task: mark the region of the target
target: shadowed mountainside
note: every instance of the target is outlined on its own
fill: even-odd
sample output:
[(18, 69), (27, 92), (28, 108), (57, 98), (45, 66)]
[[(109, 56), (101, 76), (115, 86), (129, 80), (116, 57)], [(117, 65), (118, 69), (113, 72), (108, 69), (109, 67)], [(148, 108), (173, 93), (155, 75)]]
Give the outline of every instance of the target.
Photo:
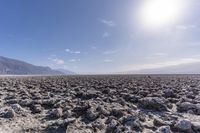
[(26, 62), (14, 59), (8, 58), (1, 56), (0, 57), (0, 74), (3, 75), (65, 75), (65, 73), (55, 70), (52, 69), (48, 67), (37, 66), (27, 63)]

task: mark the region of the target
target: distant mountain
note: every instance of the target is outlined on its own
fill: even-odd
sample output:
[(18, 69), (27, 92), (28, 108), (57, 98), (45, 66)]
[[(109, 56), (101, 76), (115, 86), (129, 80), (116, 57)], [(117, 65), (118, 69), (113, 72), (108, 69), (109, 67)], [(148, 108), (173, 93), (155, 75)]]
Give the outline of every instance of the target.
[(74, 75), (77, 74), (73, 72), (65, 69), (56, 69), (56, 70), (61, 72), (67, 75)]
[(148, 69), (146, 69), (135, 71), (124, 72), (127, 74), (200, 74), (200, 63), (192, 63), (190, 64), (184, 64), (173, 66), (164, 67), (160, 68)]
[(48, 67), (37, 66), (27, 63), (23, 61), (18, 60), (4, 57), (0, 56), (0, 75), (65, 75), (65, 73), (55, 70), (52, 69)]

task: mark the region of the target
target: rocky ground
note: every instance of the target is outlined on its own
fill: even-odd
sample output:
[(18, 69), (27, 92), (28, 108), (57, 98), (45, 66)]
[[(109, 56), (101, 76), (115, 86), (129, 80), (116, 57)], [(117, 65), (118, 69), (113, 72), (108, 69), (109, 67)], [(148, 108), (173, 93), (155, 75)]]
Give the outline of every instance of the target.
[(21, 133), (25, 132), (36, 133), (185, 133), (200, 133), (200, 75), (168, 75), (134, 76), (128, 75), (124, 76), (120, 75), (111, 76), (105, 76), (77, 76), (55, 77), (0, 77), (0, 133)]

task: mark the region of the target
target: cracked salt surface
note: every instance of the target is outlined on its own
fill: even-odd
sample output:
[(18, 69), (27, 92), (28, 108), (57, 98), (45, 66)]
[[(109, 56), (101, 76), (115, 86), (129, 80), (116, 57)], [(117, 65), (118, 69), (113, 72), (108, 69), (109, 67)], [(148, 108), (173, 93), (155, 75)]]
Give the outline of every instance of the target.
[[(39, 76), (29, 77), (0, 77), (0, 129), (1, 133), (19, 133), (23, 132), (32, 133), (66, 133), (83, 132), (92, 133), (127, 132), (150, 133), (159, 132), (163, 130), (174, 132), (200, 132), (200, 110), (198, 105), (200, 102), (200, 75), (153, 75), (149, 76), (141, 75), (136, 76), (132, 75), (107, 75), (94, 76), (63, 76), (45, 77)], [(183, 128), (182, 123), (186, 122), (188, 128)]]

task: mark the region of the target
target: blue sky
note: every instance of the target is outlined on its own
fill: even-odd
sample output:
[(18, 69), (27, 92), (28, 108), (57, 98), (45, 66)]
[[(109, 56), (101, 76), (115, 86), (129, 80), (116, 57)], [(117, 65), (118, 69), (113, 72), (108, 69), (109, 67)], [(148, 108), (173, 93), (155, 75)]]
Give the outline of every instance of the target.
[(23, 60), (36, 65), (49, 66), (52, 68), (62, 68), (71, 70), (80, 73), (98, 73), (117, 72), (142, 69), (184, 64), (187, 63), (199, 62), (200, 58), (200, 7), (200, 0), (181, 0), (186, 3), (180, 15), (174, 18), (178, 18), (175, 22), (158, 27), (150, 26), (151, 28), (145, 27), (140, 19), (138, 19), (140, 7), (144, 4), (145, 0), (19, 0), (15, 1), (11, 0), (1, 0), (0, 5), (0, 55), (12, 58)]

